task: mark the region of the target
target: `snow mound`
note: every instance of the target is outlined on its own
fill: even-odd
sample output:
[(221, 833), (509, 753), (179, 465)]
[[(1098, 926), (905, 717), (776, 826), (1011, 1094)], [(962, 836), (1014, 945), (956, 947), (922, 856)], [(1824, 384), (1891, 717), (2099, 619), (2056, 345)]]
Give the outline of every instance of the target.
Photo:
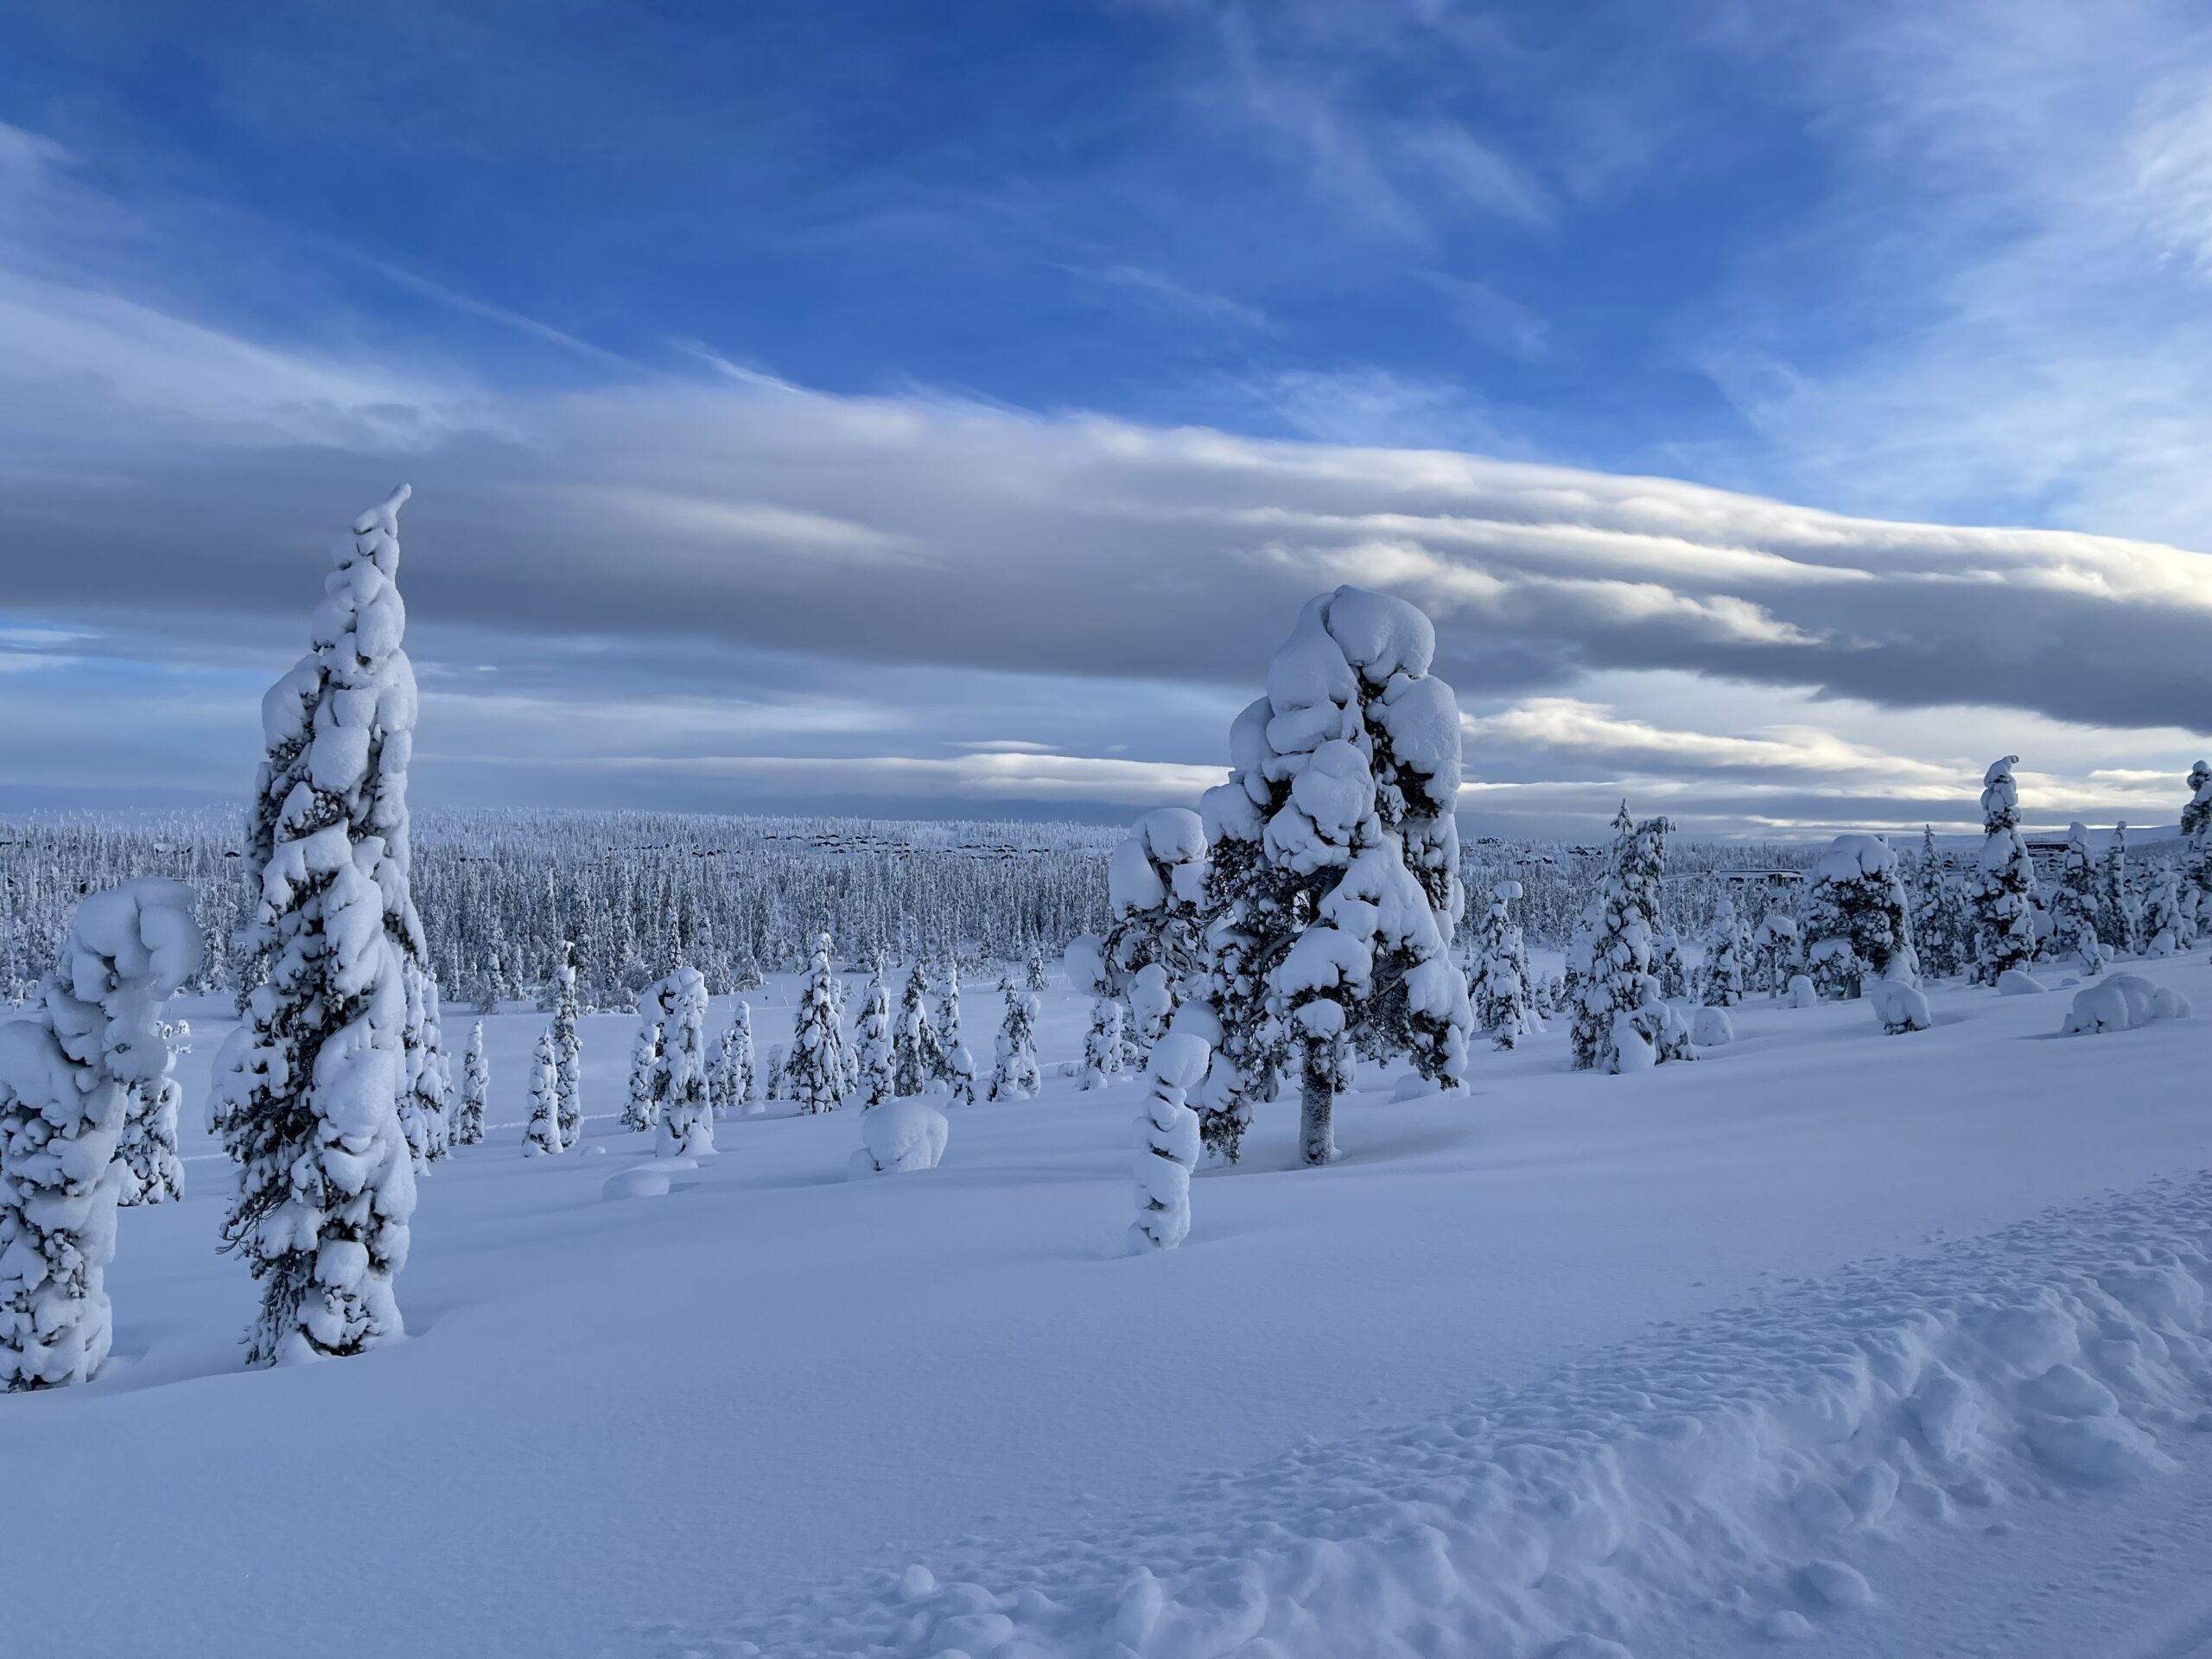
[(601, 1198), (610, 1201), (667, 1196), (671, 1191), (671, 1183), (666, 1171), (647, 1165), (620, 1171), (607, 1179), (601, 1188)]
[(2192, 1011), (2188, 1001), (2178, 993), (2136, 974), (2119, 973), (2076, 994), (2060, 1034), (2076, 1035), (2130, 1029), (2158, 1020), (2188, 1017)]
[(1930, 1029), (1932, 1018), (1928, 1000), (1921, 990), (1905, 982), (1885, 977), (1870, 977), (1865, 983), (1865, 994), (1885, 1032), (1893, 1033)]
[(947, 1116), (931, 1096), (891, 1099), (862, 1113), (863, 1147), (854, 1154), (848, 1166), (849, 1179), (861, 1179), (877, 1175), (931, 1169), (940, 1161), (950, 1134)]
[(2043, 982), (2023, 970), (2017, 969), (2008, 969), (2000, 974), (1996, 982), (1996, 988), (2000, 995), (2020, 995), (2042, 994), (2048, 988)]
[(1795, 1008), (1810, 1007), (1817, 1005), (1818, 996), (1815, 986), (1808, 976), (1800, 974), (1791, 976), (1789, 981), (1785, 1000), (1787, 1006)]
[(1717, 1007), (1700, 1007), (1694, 1014), (1691, 1030), (1691, 1039), (1694, 1046), (1710, 1047), (1725, 1046), (1733, 1041), (1732, 1024), (1726, 1010)]
[(949, 1649), (1033, 1656), (1472, 1651), (1618, 1659), (1637, 1627), (1705, 1606), (1740, 1620), (1745, 1633), (1833, 1639), (1878, 1595), (1866, 1574), (1934, 1531), (1986, 1526), (1982, 1510), (2013, 1497), (2123, 1484), (2175, 1466), (2161, 1441), (2190, 1433), (2212, 1376), (2212, 1174), (2041, 1217), (1924, 1258), (1856, 1266), (1769, 1300), (1653, 1332), (1517, 1389), (1494, 1389), (1440, 1418), (1329, 1445), (1309, 1443), (1259, 1470), (1202, 1477), (1147, 1512), (1033, 1540), (1018, 1561), (979, 1541), (976, 1557), (801, 1605), (747, 1635), (772, 1653), (936, 1656)]

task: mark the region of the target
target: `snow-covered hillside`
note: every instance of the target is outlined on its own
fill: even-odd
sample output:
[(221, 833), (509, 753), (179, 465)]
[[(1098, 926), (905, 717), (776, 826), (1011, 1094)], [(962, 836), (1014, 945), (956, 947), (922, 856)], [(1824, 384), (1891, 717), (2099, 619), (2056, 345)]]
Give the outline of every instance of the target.
[[(2202, 1090), (2212, 1020), (2060, 1039), (2071, 995), (1935, 987), (1932, 1031), (1885, 1037), (1866, 1002), (1734, 1009), (1735, 1043), (1633, 1077), (1569, 1072), (1562, 1021), (1508, 1054), (1478, 1049), (1471, 1098), (1365, 1071), (1338, 1113), (1338, 1166), (1300, 1166), (1295, 1101), (1261, 1105), (1240, 1166), (1198, 1174), (1180, 1250), (1125, 1255), (1138, 1085), (1077, 1089), (1089, 999), (1058, 982), (1042, 997), (1038, 1099), (954, 1107), (938, 1168), (854, 1182), (861, 1111), (725, 1118), (715, 1155), (664, 1167), (665, 1196), (607, 1200), (609, 1177), (653, 1160), (652, 1139), (619, 1129), (633, 1020), (585, 1017), (582, 1146), (524, 1159), (527, 1064), (546, 1015), (488, 1018), (489, 1132), (423, 1179), (402, 1293), (409, 1339), (342, 1363), (247, 1371), (238, 1343), (257, 1305), (246, 1273), (213, 1248), (234, 1174), (202, 1123), (226, 1006), (186, 1003), (185, 1201), (121, 1214), (111, 1363), (92, 1384), (8, 1400), (0, 1454), (14, 1514), (0, 1565), (16, 1653), (296, 1655), (334, 1598), (349, 1609), (338, 1653), (378, 1655), (1491, 1654), (1572, 1659), (1724, 1655), (1795, 1635), (1837, 1655), (2187, 1655), (2212, 1630), (2200, 1566), (2212, 1541), (2212, 1122)], [(795, 981), (780, 976), (751, 998), (759, 1052), (789, 1041)], [(2201, 956), (2140, 965), (2152, 979), (2212, 1003)], [(969, 986), (969, 1042), (996, 1028), (997, 994)]]

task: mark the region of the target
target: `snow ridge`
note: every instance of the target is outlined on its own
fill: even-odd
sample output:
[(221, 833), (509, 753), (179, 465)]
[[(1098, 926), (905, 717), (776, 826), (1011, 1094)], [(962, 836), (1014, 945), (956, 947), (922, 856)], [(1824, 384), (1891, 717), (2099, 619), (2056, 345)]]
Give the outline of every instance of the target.
[(1803, 1636), (1873, 1601), (1876, 1588), (1850, 1560), (1856, 1534), (1899, 1538), (2011, 1502), (2135, 1479), (2171, 1466), (2162, 1440), (2212, 1427), (2212, 1175), (2196, 1175), (2056, 1211), (1918, 1259), (1871, 1262), (1596, 1353), (1531, 1387), (1490, 1389), (1460, 1411), (1391, 1433), (1302, 1448), (1253, 1471), (1199, 1478), (1161, 1511), (1008, 1550), (973, 1552), (996, 1588), (912, 1567), (897, 1583), (796, 1606), (741, 1641), (678, 1637), (670, 1649), (722, 1655), (1029, 1656), (1035, 1659), (1206, 1659), (1325, 1652), (1393, 1655), (1463, 1650), (1523, 1659), (1626, 1659), (1638, 1638), (1688, 1618), (1737, 1623), (1774, 1637)]

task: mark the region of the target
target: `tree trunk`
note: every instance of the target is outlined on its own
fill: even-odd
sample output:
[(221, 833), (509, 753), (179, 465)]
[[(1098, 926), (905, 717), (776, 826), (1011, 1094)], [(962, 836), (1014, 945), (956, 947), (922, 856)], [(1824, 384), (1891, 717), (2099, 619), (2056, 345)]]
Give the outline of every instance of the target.
[(1333, 1107), (1338, 1084), (1334, 1043), (1310, 1043), (1304, 1046), (1301, 1069), (1301, 1157), (1307, 1165), (1319, 1166), (1333, 1162), (1339, 1156), (1332, 1135)]

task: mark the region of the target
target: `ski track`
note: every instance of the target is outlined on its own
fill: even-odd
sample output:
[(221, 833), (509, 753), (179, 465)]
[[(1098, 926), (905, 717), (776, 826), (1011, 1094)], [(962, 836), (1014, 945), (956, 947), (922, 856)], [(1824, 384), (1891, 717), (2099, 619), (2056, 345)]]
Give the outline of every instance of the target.
[[(1160, 1509), (1014, 1545), (969, 1536), (899, 1579), (812, 1594), (741, 1635), (657, 1625), (628, 1631), (620, 1648), (689, 1659), (821, 1655), (924, 1659), (1284, 1659), (1298, 1654), (1401, 1656), (1473, 1653), (1516, 1659), (1629, 1659), (1644, 1633), (1671, 1655), (1684, 1624), (1787, 1640), (1844, 1629), (1879, 1592), (1850, 1559), (1857, 1539), (1906, 1542), (1921, 1528), (1983, 1527), (1994, 1507), (2152, 1477), (2175, 1465), (2164, 1446), (2212, 1427), (2212, 1175), (2197, 1175), (2056, 1211), (1922, 1258), (1862, 1263), (1746, 1305), (1597, 1351), (1533, 1387), (1484, 1392), (1462, 1409), (1397, 1431), (1300, 1449), (1251, 1471), (1198, 1478)], [(2199, 1659), (2212, 1644), (2212, 1612), (2145, 1648), (2140, 1659)], [(1175, 1410), (1172, 1356), (1161, 1369), (1160, 1409)]]

